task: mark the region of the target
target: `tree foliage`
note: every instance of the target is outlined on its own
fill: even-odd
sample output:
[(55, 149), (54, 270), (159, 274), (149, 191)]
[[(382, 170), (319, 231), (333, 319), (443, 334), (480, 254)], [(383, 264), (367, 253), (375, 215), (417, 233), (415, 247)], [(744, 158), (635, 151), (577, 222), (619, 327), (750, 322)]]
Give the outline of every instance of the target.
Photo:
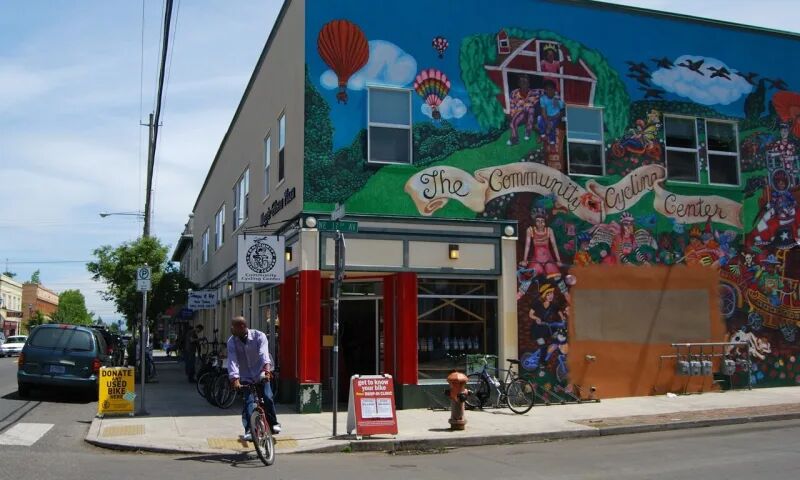
[(38, 269), (32, 273), (29, 283), (40, 285), (41, 284), (40, 275), (40, 270)]
[(48, 323), (48, 319), (40, 310), (36, 310), (30, 318), (28, 319), (27, 324), (28, 332), (35, 327), (43, 324)]
[(2, 271), (2, 275), (13, 279), (14, 278), (18, 275), (17, 274), (13, 272), (7, 270), (3, 272)]
[[(597, 78), (595, 93), (595, 104), (604, 106), (604, 121), (607, 130), (612, 137), (622, 136), (627, 125), (630, 98), (618, 72), (612, 68), (601, 53), (586, 47), (580, 43), (563, 37), (556, 33), (545, 30), (529, 30), (507, 27), (506, 31), (510, 37), (528, 39), (533, 38), (560, 42), (569, 52), (572, 62), (583, 60)], [(493, 63), (497, 58), (495, 34), (480, 34), (465, 38), (462, 42), (459, 58), (462, 78), (470, 98), (471, 110), (483, 128), (501, 128), (505, 123), (506, 119), (501, 106), (495, 97), (501, 92), (498, 86), (488, 77), (484, 66)]]
[(52, 317), (54, 323), (60, 323), (78, 325), (91, 325), (93, 322), (92, 314), (87, 310), (84, 295), (78, 290), (66, 290), (59, 295), (59, 303), (57, 308)]
[(168, 248), (155, 238), (147, 237), (124, 243), (116, 247), (105, 245), (94, 250), (93, 255), (97, 260), (87, 264), (88, 271), (93, 274), (93, 279), (106, 283), (106, 289), (100, 292), (105, 300), (114, 302), (118, 311), (124, 315), (129, 329), (134, 328), (137, 317), (141, 310), (141, 293), (136, 291), (136, 268), (148, 264), (152, 270), (151, 280), (152, 290), (148, 296), (147, 318), (151, 320), (164, 313), (171, 305), (185, 302), (189, 288), (196, 288), (177, 268), (168, 261)]

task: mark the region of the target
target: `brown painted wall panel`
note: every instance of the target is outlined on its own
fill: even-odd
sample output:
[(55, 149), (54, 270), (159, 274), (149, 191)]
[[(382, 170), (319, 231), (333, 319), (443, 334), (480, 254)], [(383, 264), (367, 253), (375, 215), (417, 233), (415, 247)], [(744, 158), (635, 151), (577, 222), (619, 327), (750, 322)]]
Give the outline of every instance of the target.
[[(575, 268), (571, 271), (579, 280), (571, 292), (573, 308), (571, 313), (569, 365), (571, 382), (585, 387), (596, 386), (599, 398), (661, 394), (670, 391), (707, 391), (714, 388), (710, 377), (678, 377), (674, 375), (674, 359), (660, 360), (660, 356), (675, 353), (669, 343), (724, 341), (725, 327), (718, 310), (718, 275), (716, 269), (697, 267), (663, 267), (592, 266)], [(586, 360), (591, 355), (595, 360)]]

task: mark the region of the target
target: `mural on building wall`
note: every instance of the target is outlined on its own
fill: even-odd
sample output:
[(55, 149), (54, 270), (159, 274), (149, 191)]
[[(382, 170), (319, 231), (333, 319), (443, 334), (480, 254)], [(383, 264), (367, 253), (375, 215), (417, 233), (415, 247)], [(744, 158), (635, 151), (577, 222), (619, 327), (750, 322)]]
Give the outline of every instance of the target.
[[(720, 271), (720, 307), (731, 338), (751, 344), (756, 362), (750, 375), (756, 385), (800, 384), (800, 246), (800, 160), (796, 152), (800, 133), (800, 94), (790, 91), (790, 83), (743, 60), (731, 41), (728, 51), (703, 52), (702, 42), (690, 48), (640, 44), (638, 54), (617, 54), (620, 41), (598, 37), (592, 46), (547, 29), (528, 29), (501, 23), (494, 28), (442, 32), (420, 25), (413, 33), (374, 28), (380, 38), (370, 38), (369, 20), (355, 12), (350, 20), (335, 20), (313, 13), (319, 58), (309, 55), (306, 82), (305, 209), (328, 211), (334, 202), (345, 201), (348, 212), (429, 217), (508, 219), (519, 222), (517, 288), (519, 347), (523, 370), (546, 388), (571, 389), (567, 367), (570, 287), (581, 280), (569, 274), (572, 265), (702, 266)], [(413, 91), (413, 165), (366, 166), (366, 89), (369, 84), (402, 87)], [(565, 118), (571, 106), (602, 107), (602, 136), (571, 144), (568, 128)], [(678, 146), (667, 143), (671, 118), (689, 118), (695, 144)], [(683, 171), (690, 183), (669, 179), (669, 157), (675, 168), (685, 148), (695, 149), (696, 167)], [(739, 169), (724, 169), (724, 161), (738, 155)], [(593, 147), (602, 152), (604, 164), (592, 165)], [(739, 128), (731, 138), (723, 127), (732, 121)], [(548, 25), (544, 15), (532, 24)], [(580, 166), (583, 176), (569, 171)]]

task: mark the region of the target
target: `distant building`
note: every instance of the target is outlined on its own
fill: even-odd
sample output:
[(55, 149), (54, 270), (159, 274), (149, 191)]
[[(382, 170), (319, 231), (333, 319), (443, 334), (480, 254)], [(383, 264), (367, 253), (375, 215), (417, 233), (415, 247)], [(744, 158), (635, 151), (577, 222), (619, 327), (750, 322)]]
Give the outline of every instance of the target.
[(26, 325), (32, 316), (34, 316), (36, 311), (41, 311), (49, 320), (58, 308), (59, 298), (58, 294), (47, 288), (35, 283), (25, 283), (22, 287), (22, 317), (23, 325)]
[(17, 334), (19, 331), (21, 317), (22, 295), (22, 284), (13, 280), (12, 278), (4, 275), (0, 275), (0, 325), (6, 337)]

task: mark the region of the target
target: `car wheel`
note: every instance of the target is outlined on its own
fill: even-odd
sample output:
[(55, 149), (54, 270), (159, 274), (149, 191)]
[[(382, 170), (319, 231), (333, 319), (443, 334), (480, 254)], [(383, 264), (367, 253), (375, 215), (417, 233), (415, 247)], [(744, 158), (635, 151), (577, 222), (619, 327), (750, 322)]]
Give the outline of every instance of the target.
[(31, 386), (28, 384), (22, 383), (18, 383), (18, 394), (20, 398), (26, 398), (30, 396)]

